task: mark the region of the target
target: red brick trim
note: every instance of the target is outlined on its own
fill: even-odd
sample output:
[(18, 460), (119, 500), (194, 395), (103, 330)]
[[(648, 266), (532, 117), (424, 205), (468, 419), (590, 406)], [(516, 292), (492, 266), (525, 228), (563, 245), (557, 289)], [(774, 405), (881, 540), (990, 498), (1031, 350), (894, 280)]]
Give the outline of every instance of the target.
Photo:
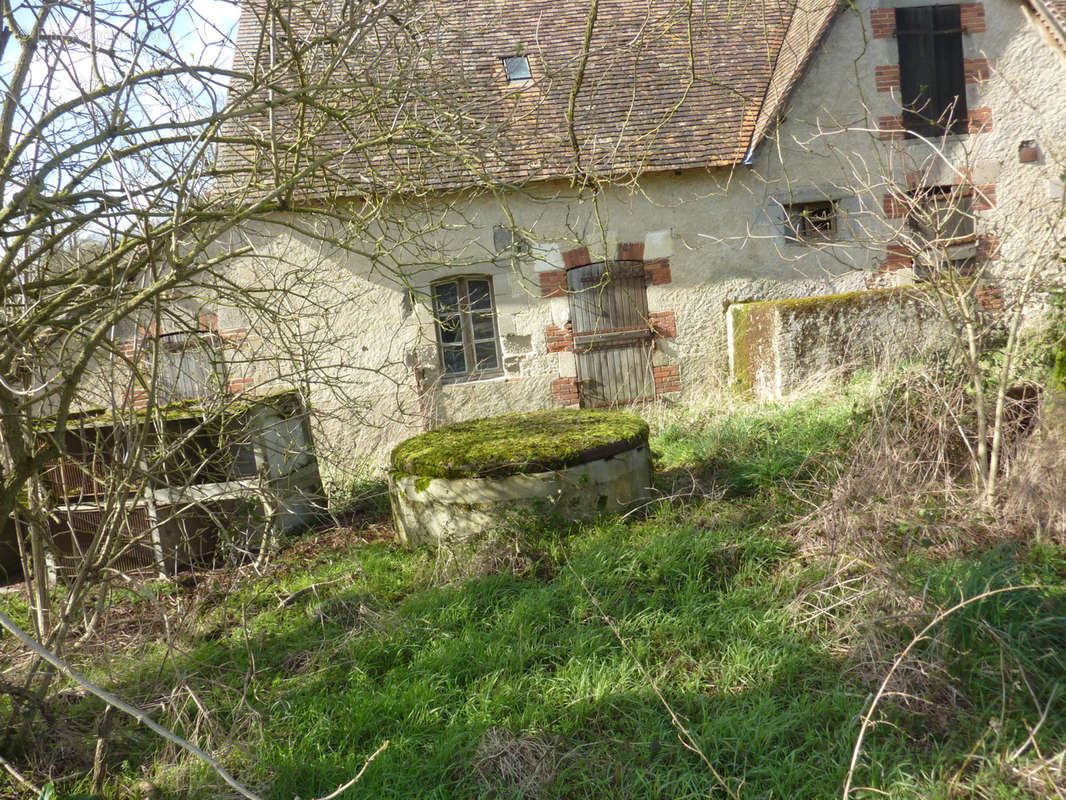
[(898, 64), (888, 65), (876, 66), (874, 70), (876, 90), (879, 92), (887, 92), (900, 88), (900, 68)]
[(969, 59), (971, 58), (964, 59), (964, 68), (965, 82), (969, 84), (978, 83), (987, 79), (991, 76), (990, 66), (987, 58), (983, 57)]
[(992, 113), (990, 108), (986, 107), (981, 107), (968, 110), (968, 132), (971, 134), (983, 133), (991, 131), (993, 126)]
[(645, 261), (643, 266), (647, 285), (658, 285), (669, 284), (672, 280), (669, 259), (657, 259), (650, 261)]
[(873, 38), (889, 38), (895, 35), (896, 31), (896, 25), (895, 10), (891, 8), (887, 9), (871, 9), (871, 30)]
[(977, 236), (976, 251), (976, 259), (980, 261), (997, 260), (1000, 255), (1000, 243), (996, 234), (986, 234)]
[(679, 366), (675, 365), (663, 365), (653, 367), (653, 373), (656, 395), (660, 395), (673, 392), (679, 392), (681, 389)]
[(677, 334), (676, 329), (676, 316), (674, 311), (667, 311), (665, 312), (657, 312), (649, 314), (649, 321), (650, 325), (655, 331), (657, 335), (663, 338), (675, 338)]
[(902, 115), (898, 115), (878, 117), (879, 138), (883, 140), (902, 139), (905, 134)]
[(578, 381), (576, 377), (562, 378), (553, 380), (551, 384), (551, 389), (553, 405), (557, 407), (564, 407), (578, 404), (580, 400), (578, 389)]
[(539, 273), (539, 279), (542, 298), (562, 296), (566, 294), (567, 279), (566, 274), (563, 270), (553, 270)]
[(251, 378), (240, 378), (229, 381), (228, 390), (230, 394), (241, 394), (251, 390), (255, 380)]
[(202, 331), (218, 331), (218, 315), (214, 312), (201, 312), (198, 317), (199, 325), (199, 329)]
[(623, 243), (619, 243), (617, 249), (617, 260), (622, 261), (644, 261), (644, 244), (642, 240), (641, 242)]
[(890, 193), (884, 195), (882, 203), (883, 211), (886, 217), (890, 219), (897, 219), (906, 217), (910, 211), (910, 205), (907, 200), (896, 195)]
[(1000, 287), (993, 285), (989, 285), (978, 288), (975, 294), (975, 298), (979, 307), (985, 311), (990, 311), (1001, 310), (1003, 306), (1003, 299)]
[(960, 8), (961, 24), (964, 32), (970, 34), (983, 33), (986, 31), (984, 3), (963, 3)]
[(591, 263), (589, 251), (587, 247), (579, 247), (562, 253), (562, 257), (564, 268), (568, 270), (578, 267), (587, 265)]
[(899, 269), (913, 266), (913, 255), (906, 246), (898, 244), (891, 244), (886, 247), (886, 256), (882, 267), (887, 271), (893, 271)]
[(548, 353), (568, 352), (572, 352), (574, 348), (572, 325), (569, 323), (562, 327), (551, 325), (546, 326), (545, 333), (546, 348)]
[(218, 338), (221, 343), (230, 345), (238, 349), (242, 347), (246, 344), (248, 339), (249, 329), (245, 327), (239, 327), (227, 329), (219, 330), (215, 332)]
[(984, 185), (982, 186), (975, 186), (971, 196), (971, 209), (977, 211), (988, 210), (994, 207), (996, 203), (996, 185)]

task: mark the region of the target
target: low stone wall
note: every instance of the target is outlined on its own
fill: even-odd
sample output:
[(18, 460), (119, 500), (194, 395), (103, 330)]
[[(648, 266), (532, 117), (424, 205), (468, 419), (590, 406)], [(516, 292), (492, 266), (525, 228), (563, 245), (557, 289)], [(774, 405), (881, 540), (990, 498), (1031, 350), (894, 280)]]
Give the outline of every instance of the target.
[(509, 521), (517, 514), (541, 511), (558, 513), (568, 518), (589, 518), (599, 513), (622, 511), (648, 498), (651, 484), (650, 450), (645, 442), (614, 455), (554, 471), (498, 477), (448, 478), (427, 478), (409, 475), (394, 475), (390, 480), (390, 494), (395, 529), (400, 540), (408, 546), (444, 541), (452, 543), (467, 541)]
[(731, 375), (736, 384), (764, 399), (779, 399), (812, 380), (860, 366), (875, 366), (898, 361), (944, 347), (949, 340), (949, 332), (926, 293), (914, 286), (889, 289), (732, 305), (728, 310), (727, 323)]

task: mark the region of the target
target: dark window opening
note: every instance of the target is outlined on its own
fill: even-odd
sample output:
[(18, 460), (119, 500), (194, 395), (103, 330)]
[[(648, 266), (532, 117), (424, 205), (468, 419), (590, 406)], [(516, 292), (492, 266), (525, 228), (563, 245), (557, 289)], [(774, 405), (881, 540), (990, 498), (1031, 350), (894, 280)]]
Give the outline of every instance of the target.
[(441, 367), (446, 378), (468, 378), (490, 377), (501, 372), (501, 360), (491, 279), (470, 277), (437, 283), (432, 288), (434, 317)]
[(831, 201), (796, 203), (785, 206), (786, 217), (785, 222), (785, 237), (793, 242), (815, 243), (833, 238), (837, 231), (837, 205)]
[(510, 56), (502, 58), (505, 74), (508, 82), (516, 82), (530, 80), (532, 79), (531, 67), (527, 56)]
[(959, 186), (935, 186), (919, 190), (912, 195), (911, 210), (908, 217), (909, 226), (920, 236), (925, 247), (936, 248), (949, 247), (973, 242), (975, 234), (975, 220), (972, 207), (972, 195), (969, 189)]
[(915, 278), (920, 281), (933, 281), (950, 276), (954, 278), (967, 278), (974, 274), (976, 266), (976, 220), (973, 213), (972, 191), (966, 186), (934, 186), (920, 189), (912, 193), (908, 224), (915, 233), (917, 249), (913, 270)]
[(900, 72), (901, 101), (903, 108), (903, 126), (909, 135), (939, 136), (946, 134), (966, 133), (968, 129), (960, 5), (941, 5), (895, 9)]

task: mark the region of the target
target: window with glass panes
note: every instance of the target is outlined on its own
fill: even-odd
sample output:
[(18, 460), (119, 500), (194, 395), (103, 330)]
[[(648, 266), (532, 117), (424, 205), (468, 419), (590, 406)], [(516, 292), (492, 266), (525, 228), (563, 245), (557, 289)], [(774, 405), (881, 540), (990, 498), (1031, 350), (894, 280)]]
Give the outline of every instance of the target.
[(432, 286), (433, 305), (441, 365), (445, 377), (481, 376), (501, 371), (501, 364), (491, 279), (482, 277), (468, 277), (437, 283)]

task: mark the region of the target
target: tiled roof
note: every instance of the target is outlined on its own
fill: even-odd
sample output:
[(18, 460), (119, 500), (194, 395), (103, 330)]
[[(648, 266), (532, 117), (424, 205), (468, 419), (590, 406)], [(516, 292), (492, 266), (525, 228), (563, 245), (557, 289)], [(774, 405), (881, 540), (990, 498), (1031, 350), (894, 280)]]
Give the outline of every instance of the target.
[(1060, 45), (1066, 48), (1066, 0), (1033, 0), (1032, 4), (1044, 17), (1049, 31), (1058, 41)]
[[(431, 0), (410, 1), (369, 25), (345, 25), (345, 17), (363, 6), (342, 0), (293, 0), (273, 22), (263, 22), (264, 0), (245, 0), (234, 67), (270, 74), (270, 29), (278, 52), (270, 86), (241, 99), (247, 84), (235, 81), (230, 98), (251, 110), (224, 132), (238, 141), (220, 151), (219, 167), (233, 171), (235, 186), (252, 167), (258, 192), (273, 185), (274, 176), (301, 170), (300, 194), (360, 195), (385, 189), (410, 193), (500, 182), (514, 183), (578, 175), (623, 177), (647, 171), (736, 165), (770, 127), (835, 11), (838, 0)], [(526, 54), (534, 77), (530, 83), (507, 84), (501, 57)], [(301, 82), (322, 85), (309, 92), (297, 89)], [(256, 109), (256, 102), (277, 106), (269, 113)], [(299, 53), (299, 69), (293, 66), (292, 52)], [(363, 36), (351, 45), (351, 29)], [(590, 26), (590, 8), (598, 11)]]

